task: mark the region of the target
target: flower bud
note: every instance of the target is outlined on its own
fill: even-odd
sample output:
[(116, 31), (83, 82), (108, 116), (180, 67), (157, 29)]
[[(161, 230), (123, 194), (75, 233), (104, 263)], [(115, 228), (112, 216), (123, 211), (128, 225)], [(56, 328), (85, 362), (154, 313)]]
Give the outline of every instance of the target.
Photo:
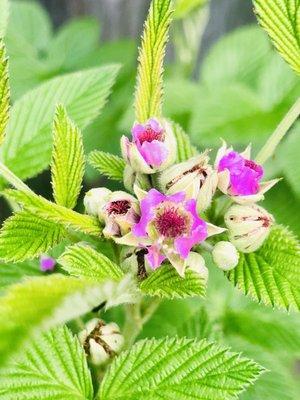
[(199, 254), (195, 252), (190, 252), (190, 253), (187, 259), (187, 268), (197, 273), (203, 278), (205, 282), (207, 282), (209, 273), (207, 267), (206, 267), (204, 258)]
[(152, 187), (151, 186), (148, 176), (144, 174), (134, 171), (130, 165), (126, 165), (124, 172), (123, 179), (125, 188), (132, 193), (135, 186), (136, 186), (142, 189), (143, 190), (148, 190)]
[(214, 247), (212, 251), (212, 256), (215, 263), (219, 268), (225, 271), (228, 271), (236, 267), (238, 263), (239, 259), (239, 254), (237, 250), (233, 244), (227, 241), (219, 241)]
[(85, 329), (78, 334), (79, 339), (84, 348), (86, 353), (90, 358), (91, 362), (96, 365), (100, 365), (106, 362), (111, 358), (118, 354), (122, 348), (124, 343), (124, 339), (120, 332), (118, 325), (114, 323), (110, 323), (106, 325), (102, 320), (95, 318), (87, 322)]
[(208, 208), (211, 203), (212, 199), (217, 187), (218, 181), (218, 175), (208, 163), (209, 159), (207, 152), (205, 152), (192, 158), (187, 161), (175, 165), (162, 172), (159, 178), (159, 180), (162, 191), (168, 194), (172, 194), (183, 191), (187, 194), (188, 198), (193, 198), (197, 200), (197, 208), (198, 212), (201, 212)]
[(123, 158), (128, 161), (128, 162), (134, 171), (146, 174), (151, 174), (164, 169), (175, 162), (177, 150), (177, 143), (170, 123), (165, 120), (150, 119), (144, 124), (135, 124), (132, 130), (132, 142), (125, 135), (121, 139), (121, 147)]
[(273, 216), (270, 214), (263, 208), (254, 204), (250, 205), (232, 205), (225, 215), (225, 222), (228, 228), (230, 241), (234, 244), (237, 249), (245, 253), (249, 253), (257, 250), (261, 246), (268, 235), (271, 227), (274, 221)]
[(89, 215), (96, 216), (98, 216), (98, 212), (100, 208), (104, 205), (107, 200), (107, 199), (111, 192), (109, 189), (103, 188), (94, 188), (96, 189), (92, 189), (88, 192), (86, 194), (84, 198), (84, 204), (86, 211)]
[(40, 267), (41, 271), (45, 272), (49, 271), (53, 271), (55, 267), (56, 263), (56, 261), (55, 259), (51, 257), (46, 254), (42, 254), (40, 258)]

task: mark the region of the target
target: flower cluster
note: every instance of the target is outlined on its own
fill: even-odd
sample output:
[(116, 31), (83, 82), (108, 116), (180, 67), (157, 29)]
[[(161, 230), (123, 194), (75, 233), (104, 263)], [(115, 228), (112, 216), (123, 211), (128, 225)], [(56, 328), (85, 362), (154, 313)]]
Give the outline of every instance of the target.
[[(209, 150), (197, 155), (186, 161), (175, 164), (177, 156), (177, 143), (169, 122), (152, 118), (144, 124), (134, 124), (132, 131), (132, 139), (123, 136), (121, 140), (122, 154), (127, 163), (124, 175), (125, 187), (134, 192), (135, 196), (121, 191), (113, 192), (104, 188), (93, 189), (85, 196), (85, 208), (88, 213), (98, 217), (104, 225), (103, 235), (112, 239), (117, 243), (135, 249), (143, 249), (147, 266), (154, 271), (165, 262), (170, 263), (182, 277), (188, 267), (195, 270), (195, 262), (202, 266), (197, 272), (207, 276), (204, 260), (199, 253), (199, 247), (210, 247), (204, 243), (211, 236), (228, 231), (229, 241), (219, 241), (212, 250), (213, 259), (220, 268), (228, 270), (238, 265), (238, 251), (251, 252), (259, 248), (269, 233), (274, 218), (256, 203), (264, 198), (264, 193), (272, 187), (277, 181), (262, 182), (264, 172), (263, 167), (251, 159), (250, 146), (242, 154), (235, 151), (224, 143), (218, 151), (214, 165), (210, 164)], [(224, 216), (224, 227), (219, 227), (210, 223), (205, 216), (213, 201), (224, 194), (231, 204)]]

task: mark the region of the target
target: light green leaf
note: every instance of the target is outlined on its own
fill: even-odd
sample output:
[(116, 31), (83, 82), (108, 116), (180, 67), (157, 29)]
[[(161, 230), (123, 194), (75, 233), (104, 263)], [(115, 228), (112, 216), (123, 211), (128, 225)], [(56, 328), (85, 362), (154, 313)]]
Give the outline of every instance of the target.
[(30, 277), (40, 276), (44, 274), (41, 270), (37, 262), (28, 261), (25, 263), (21, 263), (17, 264), (13, 263), (5, 264), (0, 264), (0, 295), (5, 290), (11, 285), (26, 279)]
[(121, 158), (115, 155), (101, 151), (96, 150), (91, 152), (88, 159), (91, 166), (93, 167), (101, 173), (111, 179), (118, 181), (123, 181), (123, 175), (125, 167), (125, 161)]
[(186, 133), (184, 131), (179, 124), (177, 124), (173, 123), (172, 125), (174, 134), (176, 138), (177, 144), (177, 160), (178, 162), (182, 162), (187, 160), (197, 154), (197, 149), (191, 143), (190, 139)]
[(25, 211), (21, 211), (6, 220), (0, 231), (0, 259), (6, 262), (20, 262), (29, 259), (35, 258), (46, 252), (62, 240), (65, 234), (64, 228), (58, 224), (39, 217), (33, 213)]
[(194, 314), (180, 325), (177, 329), (177, 335), (180, 337), (184, 337), (192, 339), (194, 338), (201, 339), (209, 338), (212, 333), (212, 324), (210, 320), (207, 312), (205, 308), (201, 307), (197, 312), (194, 312)]
[(9, 118), (10, 96), (9, 84), (8, 77), (8, 61), (6, 57), (5, 51), (5, 47), (3, 42), (0, 38), (0, 145), (3, 143), (5, 136), (6, 129)]
[(133, 302), (136, 294), (134, 285), (127, 277), (119, 283), (115, 283), (108, 281), (102, 284), (97, 284), (87, 280), (68, 277), (58, 274), (50, 275), (52, 276), (29, 279), (25, 282), (11, 286), (5, 295), (0, 300), (0, 316), (1, 320), (0, 331), (0, 364), (3, 365), (8, 358), (18, 352), (34, 334), (44, 331), (55, 326), (66, 322), (86, 313), (103, 302), (106, 302), (106, 307), (112, 307), (122, 303)]
[(268, 33), (277, 50), (296, 72), (300, 74), (300, 5), (299, 0), (254, 0), (254, 4), (258, 19), (261, 25)]
[(146, 400), (158, 399), (165, 400), (173, 399), (188, 400), (197, 399), (202, 400), (233, 399), (248, 386), (256, 380), (263, 370), (259, 365), (250, 360), (241, 357), (235, 353), (229, 353), (226, 349), (209, 342), (185, 339), (168, 339), (142, 341), (133, 346), (131, 350), (122, 353), (113, 363), (105, 375), (100, 388), (98, 399), (105, 400), (137, 400), (142, 398)]
[(0, 38), (4, 37), (5, 35), (7, 25), (8, 21), (9, 13), (9, 1), (7, 0), (0, 0)]
[(0, 389), (1, 399), (6, 400), (29, 400), (35, 398), (46, 400), (60, 399), (67, 400), (93, 400), (93, 388), (91, 376), (87, 363), (84, 351), (77, 338), (71, 333), (67, 327), (60, 327), (40, 335), (31, 344), (21, 357), (7, 368), (0, 372)]
[(75, 245), (68, 247), (58, 260), (58, 263), (62, 265), (63, 269), (72, 275), (79, 277), (84, 277), (97, 282), (101, 282), (109, 279), (119, 281), (124, 275), (120, 267), (105, 256), (85, 244), (80, 243)]
[(255, 300), (278, 307), (289, 309), (293, 307), (300, 309), (300, 257), (299, 244), (296, 238), (285, 228), (281, 226), (276, 226), (272, 230), (268, 238), (260, 249), (253, 253), (245, 254), (241, 253), (238, 266), (227, 274), (228, 279), (236, 286), (246, 294), (251, 296)]
[(174, 267), (167, 265), (159, 268), (154, 272), (140, 284), (140, 289), (146, 294), (152, 296), (157, 296), (165, 298), (184, 298), (192, 296), (204, 296), (205, 292), (206, 284), (203, 278), (197, 273), (191, 270), (187, 270), (184, 278), (180, 277)]
[(186, 17), (192, 12), (204, 6), (208, 1), (209, 0), (176, 0), (175, 3), (175, 9), (174, 18), (179, 19), (181, 19)]
[(69, 118), (63, 106), (59, 106), (56, 111), (53, 132), (53, 148), (51, 169), (52, 175), (52, 183), (55, 200), (57, 204), (73, 209), (76, 205), (79, 194), (82, 186), (82, 182), (84, 174), (84, 153), (81, 132)]
[(4, 194), (10, 199), (24, 206), (25, 210), (51, 222), (57, 223), (69, 228), (91, 235), (100, 236), (101, 232), (101, 228), (97, 219), (87, 215), (83, 215), (59, 205), (58, 205), (47, 200), (42, 197), (37, 195), (32, 192), (26, 192), (14, 190), (6, 190)]
[(163, 84), (162, 80), (163, 70), (163, 63), (165, 52), (166, 44), (168, 40), (168, 33), (171, 21), (172, 12), (171, 7), (171, 0), (153, 0), (151, 4), (147, 20), (146, 20), (142, 39), (142, 43), (139, 54), (139, 61), (136, 92), (135, 97), (135, 110), (137, 122), (144, 122), (151, 117), (161, 117)]
[(51, 135), (51, 124), (55, 108), (58, 103), (64, 104), (71, 119), (82, 129), (91, 123), (99, 114), (106, 102), (118, 70), (118, 66), (108, 66), (65, 75), (53, 79), (32, 90), (15, 103), (12, 109), (10, 122), (8, 127), (7, 138), (4, 145), (2, 158), (5, 164), (22, 179), (34, 176), (48, 166), (50, 161), (52, 144)]

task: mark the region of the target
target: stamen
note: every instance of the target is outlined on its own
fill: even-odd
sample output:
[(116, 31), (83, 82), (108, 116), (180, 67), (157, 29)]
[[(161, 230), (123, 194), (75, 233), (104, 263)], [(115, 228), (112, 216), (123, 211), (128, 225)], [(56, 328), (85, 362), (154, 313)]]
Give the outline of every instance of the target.
[(110, 202), (107, 208), (107, 212), (110, 214), (124, 215), (125, 214), (128, 212), (131, 206), (129, 201), (127, 200), (120, 200), (116, 201)]
[(181, 236), (185, 234), (189, 231), (190, 227), (190, 220), (189, 215), (181, 210), (175, 206), (169, 206), (165, 207), (157, 213), (154, 223), (157, 230), (160, 234), (168, 238), (175, 238)]
[(147, 126), (143, 132), (139, 134), (139, 140), (141, 145), (145, 142), (151, 142), (155, 140), (162, 141), (163, 141), (164, 137), (163, 131), (162, 130), (158, 132), (153, 130), (150, 126)]

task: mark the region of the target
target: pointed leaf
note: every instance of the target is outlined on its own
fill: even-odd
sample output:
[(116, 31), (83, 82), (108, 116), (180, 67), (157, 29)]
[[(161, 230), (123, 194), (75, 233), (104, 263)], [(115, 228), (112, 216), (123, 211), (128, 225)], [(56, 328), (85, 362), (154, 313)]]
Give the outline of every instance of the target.
[(300, 74), (300, 5), (299, 0), (254, 0), (254, 4), (258, 19), (261, 25), (268, 33), (275, 46), (281, 55), (290, 65), (296, 72)]
[(159, 399), (164, 400), (174, 399), (187, 400), (197, 399), (202, 400), (231, 399), (236, 398), (238, 394), (255, 381), (262, 372), (262, 368), (253, 361), (243, 358), (235, 353), (229, 353), (226, 349), (209, 342), (185, 339), (166, 339), (141, 341), (134, 345), (132, 349), (122, 353), (114, 362), (105, 375), (101, 385), (98, 399), (105, 400), (136, 400), (140, 399), (147, 400)]
[(108, 281), (102, 284), (98, 284), (88, 281), (71, 277), (67, 277), (59, 274), (50, 275), (52, 276), (29, 279), (25, 282), (11, 286), (5, 295), (0, 298), (0, 317), (1, 321), (0, 330), (0, 366), (12, 355), (26, 345), (26, 341), (34, 334), (48, 329), (71, 320), (88, 312), (95, 307), (106, 301), (106, 307), (112, 307), (122, 303), (133, 302), (135, 294), (135, 287), (132, 282), (127, 277), (119, 283), (115, 283)]
[(94, 150), (96, 151), (91, 152), (89, 156), (89, 161), (90, 165), (100, 172), (101, 174), (106, 176), (111, 179), (118, 181), (123, 181), (123, 175), (125, 167), (125, 161), (121, 158), (115, 155), (110, 154), (102, 151)]
[(38, 336), (22, 356), (8, 368), (0, 372), (0, 392), (2, 400), (10, 400), (20, 398), (27, 400), (35, 398), (39, 398), (45, 400), (62, 399), (67, 400), (93, 400), (93, 388), (91, 376), (87, 363), (85, 354), (83, 348), (67, 327), (60, 327)]
[(272, 230), (268, 238), (260, 249), (253, 253), (245, 254), (241, 253), (238, 266), (227, 274), (229, 280), (246, 294), (251, 296), (255, 300), (278, 307), (289, 309), (293, 307), (300, 309), (300, 252), (299, 243), (295, 237), (285, 228), (281, 226), (276, 226)]
[(60, 242), (64, 238), (65, 232), (64, 228), (58, 224), (39, 217), (33, 213), (25, 211), (21, 211), (6, 220), (0, 231), (0, 259), (6, 262), (20, 262), (29, 259), (35, 258), (46, 252)]
[(135, 105), (136, 119), (140, 122), (144, 122), (151, 117), (161, 117), (163, 84), (162, 80), (163, 68), (163, 63), (165, 52), (166, 44), (168, 40), (168, 33), (172, 15), (171, 4), (171, 0), (153, 0), (150, 7), (148, 17), (145, 23), (141, 47), (139, 53), (139, 61), (136, 92), (135, 97)]
[(173, 131), (177, 141), (177, 152), (178, 150), (177, 158), (177, 162), (181, 162), (185, 161), (194, 156), (197, 154), (197, 150), (191, 143), (190, 139), (186, 133), (184, 131), (179, 124), (172, 123), (173, 129)]
[(180, 277), (174, 267), (167, 265), (159, 268), (154, 272), (140, 284), (140, 289), (146, 294), (152, 296), (157, 296), (165, 298), (184, 298), (192, 296), (205, 296), (206, 282), (199, 274), (191, 270), (187, 270), (184, 278)]
[(9, 13), (9, 0), (0, 0), (0, 38), (3, 38), (5, 35), (7, 25), (8, 21)]
[(66, 111), (63, 106), (58, 106), (54, 122), (52, 163), (51, 167), (52, 177), (52, 181), (54, 196), (56, 203), (62, 206), (73, 209), (76, 205), (79, 194), (82, 186), (82, 182), (84, 174), (84, 152), (81, 134), (79, 130), (68, 117)]
[(8, 77), (8, 61), (5, 54), (5, 47), (3, 42), (0, 37), (0, 146), (3, 142), (5, 137), (5, 133), (9, 117), (10, 95)]
[(120, 267), (105, 256), (85, 244), (80, 243), (69, 247), (66, 250), (61, 256), (58, 261), (67, 272), (75, 276), (88, 278), (97, 282), (101, 282), (109, 279), (119, 281), (124, 275)]

